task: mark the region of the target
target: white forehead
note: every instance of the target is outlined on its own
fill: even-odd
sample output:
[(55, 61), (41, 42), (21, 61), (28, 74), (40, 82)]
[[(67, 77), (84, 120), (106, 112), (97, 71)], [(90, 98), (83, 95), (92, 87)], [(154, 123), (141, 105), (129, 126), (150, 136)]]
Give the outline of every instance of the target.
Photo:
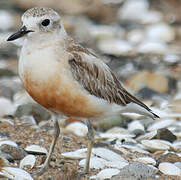
[(41, 7), (35, 7), (30, 9), (29, 9), (23, 14), (22, 18), (22, 22), (25, 24), (29, 23), (27, 24), (31, 25), (29, 24), (34, 24), (44, 19), (50, 19), (54, 21), (56, 21), (60, 20), (60, 17), (58, 13), (52, 9), (51, 8)]

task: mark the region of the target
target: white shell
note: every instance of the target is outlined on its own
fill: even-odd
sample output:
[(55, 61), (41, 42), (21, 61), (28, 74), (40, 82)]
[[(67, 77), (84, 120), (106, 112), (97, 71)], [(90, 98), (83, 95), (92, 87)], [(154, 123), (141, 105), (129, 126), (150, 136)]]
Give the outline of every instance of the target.
[(163, 119), (165, 120), (161, 120), (156, 122), (149, 126), (147, 130), (149, 131), (158, 130), (159, 129), (168, 127), (176, 122), (175, 120), (171, 119)]
[(104, 159), (110, 161), (114, 161), (112, 162), (117, 161), (127, 162), (125, 159), (118, 154), (108, 149), (104, 148), (93, 148), (92, 151), (93, 154)]
[(12, 146), (18, 147), (18, 145), (14, 142), (10, 140), (4, 140), (0, 141), (0, 146), (4, 144), (6, 144)]
[(106, 163), (106, 167), (113, 168), (121, 169), (130, 164), (128, 162), (114, 161), (107, 161)]
[(160, 163), (159, 166), (159, 170), (163, 173), (167, 175), (174, 175), (181, 176), (181, 169), (174, 165), (174, 164), (166, 162), (162, 162), (164, 163)]
[(69, 152), (67, 152), (61, 153), (61, 155), (67, 158), (74, 159), (79, 159), (86, 158), (87, 152), (87, 148), (82, 148), (84, 149), (79, 149), (75, 151)]
[(154, 139), (155, 140), (142, 140), (141, 142), (145, 147), (147, 149), (151, 151), (163, 150), (167, 150), (170, 149), (171, 144), (168, 142), (167, 141)]
[(99, 136), (106, 139), (112, 139), (110, 140), (114, 139), (123, 140), (121, 139), (131, 138), (135, 136), (136, 135), (131, 134), (127, 134), (115, 133), (100, 133)]
[(106, 54), (109, 54), (117, 56), (124, 54), (126, 54), (130, 52), (133, 48), (131, 44), (127, 41), (124, 41), (120, 39), (113, 38), (109, 39), (109, 38), (107, 39), (102, 39), (98, 41), (97, 45), (100, 51), (101, 51)]
[(120, 170), (113, 168), (109, 168), (105, 169), (101, 171), (97, 174), (97, 179), (100, 180), (109, 179), (113, 177), (115, 175), (119, 174)]
[(12, 14), (11, 15), (8, 11), (2, 10), (0, 10), (0, 19), (1, 25), (0, 29), (4, 31), (9, 29), (13, 27), (14, 23), (14, 20)]
[(147, 38), (153, 40), (167, 42), (169, 42), (175, 39), (175, 33), (173, 28), (168, 25), (163, 23), (158, 23), (160, 24), (155, 24), (148, 27), (147, 26), (146, 34)]
[(157, 133), (156, 129), (155, 131), (150, 132), (140, 136), (136, 138), (137, 141), (146, 140), (152, 139)]
[(80, 122), (72, 122), (74, 123), (70, 123), (70, 124), (66, 126), (66, 130), (68, 130), (75, 134), (75, 135), (83, 137), (87, 135), (88, 130), (86, 125)]
[(137, 129), (143, 130), (144, 132), (144, 127), (140, 122), (140, 121), (135, 120), (137, 121), (132, 121), (132, 122), (128, 124), (128, 130), (131, 132)]
[(34, 167), (36, 159), (34, 155), (28, 155), (24, 157), (20, 162), (20, 167), (21, 169), (25, 167), (23, 166), (30, 166), (32, 169)]
[(45, 148), (38, 145), (30, 145), (28, 146), (24, 149), (28, 152), (32, 152), (37, 153), (47, 154), (48, 153), (46, 149)]
[[(101, 158), (95, 157), (91, 157), (90, 160), (90, 168), (93, 169), (103, 169), (106, 165), (106, 163), (107, 161)], [(79, 162), (79, 166), (84, 167), (86, 162), (86, 159), (83, 159)]]
[(19, 168), (9, 167), (3, 167), (1, 171), (4, 175), (6, 177), (16, 180), (33, 180), (33, 179), (29, 173)]
[(151, 53), (162, 54), (166, 52), (167, 50), (167, 45), (165, 43), (157, 41), (148, 41), (148, 40), (143, 42), (138, 46), (137, 51), (141, 53)]
[(140, 158), (135, 158), (134, 161), (136, 161), (141, 162), (145, 164), (156, 165), (156, 161), (151, 157), (138, 157)]

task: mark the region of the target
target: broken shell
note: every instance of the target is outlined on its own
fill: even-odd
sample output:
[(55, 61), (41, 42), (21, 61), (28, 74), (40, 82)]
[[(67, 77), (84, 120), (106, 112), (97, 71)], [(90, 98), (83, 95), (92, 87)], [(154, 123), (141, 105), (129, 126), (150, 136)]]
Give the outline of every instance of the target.
[(4, 177), (7, 177), (11, 179), (20, 180), (33, 180), (33, 179), (29, 173), (19, 168), (9, 167), (3, 167), (1, 170), (3, 176), (4, 174)]
[(20, 162), (20, 167), (21, 169), (25, 167), (23, 166), (30, 166), (32, 169), (34, 167), (36, 159), (34, 155), (28, 155), (24, 157)]
[(149, 157), (140, 157), (133, 160), (136, 161), (146, 164), (155, 165), (156, 165), (156, 162), (153, 158)]
[(157, 130), (150, 132), (140, 136), (135, 139), (138, 141), (145, 140), (149, 140), (153, 138), (155, 135), (156, 137), (157, 131)]
[(159, 170), (163, 173), (167, 175), (174, 175), (181, 176), (181, 169), (179, 168), (175, 165), (171, 163), (165, 162), (161, 163), (159, 165)]
[(30, 145), (26, 147), (25, 150), (26, 151), (29, 153), (33, 154), (42, 155), (47, 154), (47, 150), (44, 148), (38, 145)]
[(127, 162), (125, 159), (116, 153), (108, 149), (104, 148), (93, 148), (92, 151), (92, 153), (96, 155), (97, 156), (109, 161), (114, 161), (112, 162), (116, 161)]

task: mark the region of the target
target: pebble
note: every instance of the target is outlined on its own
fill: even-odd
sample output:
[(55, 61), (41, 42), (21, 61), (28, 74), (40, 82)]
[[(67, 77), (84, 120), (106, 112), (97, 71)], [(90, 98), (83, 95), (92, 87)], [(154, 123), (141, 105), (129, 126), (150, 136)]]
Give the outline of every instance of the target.
[(36, 159), (34, 155), (28, 155), (24, 157), (20, 162), (20, 166), (19, 166), (21, 169), (25, 167), (26, 166), (30, 166), (31, 169), (34, 167)]
[(161, 128), (163, 129), (158, 129), (157, 134), (155, 137), (156, 139), (160, 139), (168, 141), (172, 143), (173, 142), (178, 138), (170, 131), (166, 128)]
[(137, 180), (141, 179), (140, 180), (152, 178), (155, 178), (155, 170), (147, 165), (146, 165), (143, 163), (137, 162), (133, 162), (133, 163), (127, 166), (126, 166), (122, 169), (121, 169), (119, 174), (111, 179), (112, 180), (118, 180), (122, 179), (129, 180), (127, 179), (133, 180)]
[(48, 153), (46, 149), (38, 145), (28, 145), (25, 149), (25, 151), (31, 154), (40, 155), (44, 155)]
[(11, 161), (14, 160), (12, 161), (16, 160), (20, 160), (24, 158), (27, 154), (24, 150), (24, 149), (21, 148), (16, 146), (7, 144), (4, 144), (0, 146), (0, 152), (2, 152), (8, 155), (7, 157), (9, 156), (11, 157)]
[(179, 168), (175, 165), (171, 163), (165, 162), (161, 163), (160, 163), (158, 168), (159, 168), (160, 171), (165, 174), (168, 175), (181, 176), (181, 169)]
[(88, 131), (87, 127), (84, 123), (78, 122), (72, 122), (74, 123), (70, 123), (70, 124), (66, 126), (66, 130), (67, 130), (73, 133), (78, 136), (85, 137), (86, 136)]

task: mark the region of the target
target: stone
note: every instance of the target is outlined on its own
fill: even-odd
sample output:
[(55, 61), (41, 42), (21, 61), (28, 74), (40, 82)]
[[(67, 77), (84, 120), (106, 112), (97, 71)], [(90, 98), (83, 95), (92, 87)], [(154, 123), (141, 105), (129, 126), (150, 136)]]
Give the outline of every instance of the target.
[(0, 151), (6, 154), (11, 156), (13, 159), (10, 159), (14, 161), (15, 160), (20, 160), (24, 158), (27, 154), (22, 148), (13, 146), (6, 144), (4, 144), (0, 146)]
[(125, 180), (147, 180), (149, 178), (155, 178), (155, 174), (156, 176), (154, 169), (150, 167), (149, 166), (139, 162), (135, 162), (131, 164), (127, 166), (126, 166), (122, 169), (121, 169), (119, 174), (111, 179), (112, 180), (120, 180), (118, 179)]

